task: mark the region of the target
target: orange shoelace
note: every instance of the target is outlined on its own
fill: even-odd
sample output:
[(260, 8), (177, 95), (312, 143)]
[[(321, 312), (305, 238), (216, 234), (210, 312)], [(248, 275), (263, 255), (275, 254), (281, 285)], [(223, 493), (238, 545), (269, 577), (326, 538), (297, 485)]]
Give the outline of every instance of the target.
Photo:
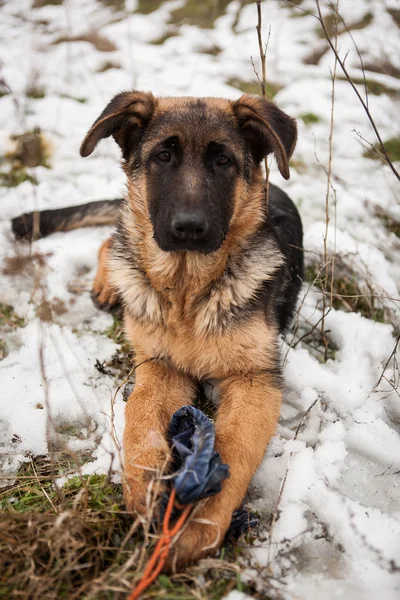
[(169, 524), (176, 498), (176, 491), (173, 487), (167, 506), (163, 521), (162, 534), (158, 541), (152, 554), (147, 564), (144, 572), (142, 578), (131, 593), (128, 600), (136, 600), (156, 578), (165, 564), (170, 548), (172, 539), (179, 531), (183, 526), (188, 516), (191, 509), (191, 505), (187, 505), (183, 507), (183, 511), (173, 527), (169, 530)]

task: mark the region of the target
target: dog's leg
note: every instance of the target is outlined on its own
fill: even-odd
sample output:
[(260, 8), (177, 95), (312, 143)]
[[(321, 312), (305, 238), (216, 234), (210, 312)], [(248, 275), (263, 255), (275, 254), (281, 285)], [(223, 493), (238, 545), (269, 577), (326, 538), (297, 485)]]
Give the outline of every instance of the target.
[(125, 502), (129, 510), (135, 510), (144, 514), (146, 510), (146, 498), (149, 482), (160, 474), (167, 465), (170, 454), (169, 446), (166, 438), (169, 422), (174, 412), (186, 404), (191, 404), (195, 393), (195, 387), (190, 378), (172, 368), (164, 361), (150, 359), (146, 362), (142, 362), (147, 358), (136, 349), (136, 361), (139, 366), (136, 372), (136, 381), (135, 388), (128, 400), (125, 411), (126, 422), (124, 433), (124, 490)]
[(207, 501), (177, 541), (168, 561), (168, 568), (178, 567), (215, 552), (222, 543), (230, 523), (233, 511), (240, 506), (252, 478), (263, 457), (268, 443), (275, 431), (279, 414), (281, 399), (281, 390), (271, 374), (241, 377), (232, 377), (220, 382), (219, 387), (222, 397), (216, 423), (216, 446), (224, 463), (228, 463), (230, 468), (230, 478), (223, 482), (223, 488), (221, 492)]
[(108, 310), (118, 303), (118, 294), (116, 290), (110, 283), (108, 260), (112, 246), (113, 237), (110, 237), (101, 245), (98, 256), (98, 266), (92, 289), (92, 298), (95, 304), (101, 309)]

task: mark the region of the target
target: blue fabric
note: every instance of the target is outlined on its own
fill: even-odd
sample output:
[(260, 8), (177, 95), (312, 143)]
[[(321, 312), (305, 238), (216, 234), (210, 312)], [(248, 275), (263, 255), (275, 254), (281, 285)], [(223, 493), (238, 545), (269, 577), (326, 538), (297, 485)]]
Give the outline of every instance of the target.
[(223, 464), (219, 454), (214, 450), (215, 434), (213, 423), (203, 412), (192, 406), (184, 406), (175, 413), (170, 421), (169, 432), (175, 461), (173, 467), (173, 471), (178, 471), (173, 483), (175, 488), (178, 501), (182, 504), (189, 504), (218, 493), (222, 488), (222, 481), (229, 477), (229, 465)]
[[(184, 406), (173, 415), (169, 427), (170, 444), (172, 448), (174, 461), (172, 469), (176, 474), (171, 483), (175, 488), (178, 501), (182, 504), (191, 504), (220, 492), (222, 488), (222, 481), (229, 477), (229, 465), (223, 464), (219, 454), (214, 450), (215, 436), (214, 426), (212, 422), (202, 411), (191, 406)], [(233, 514), (231, 523), (225, 539), (237, 538), (243, 533), (258, 524), (258, 517), (244, 508), (240, 508)], [(168, 495), (165, 495), (160, 514), (163, 514), (167, 503)]]

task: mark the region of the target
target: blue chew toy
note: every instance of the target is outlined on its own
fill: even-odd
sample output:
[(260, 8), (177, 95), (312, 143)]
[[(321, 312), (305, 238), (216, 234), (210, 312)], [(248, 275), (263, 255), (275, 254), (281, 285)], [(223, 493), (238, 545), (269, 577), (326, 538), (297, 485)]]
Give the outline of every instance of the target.
[[(202, 411), (192, 406), (184, 406), (173, 414), (169, 427), (169, 434), (173, 455), (172, 472), (177, 473), (172, 480), (172, 485), (176, 490), (177, 500), (182, 504), (191, 504), (220, 492), (222, 488), (222, 481), (229, 477), (229, 465), (223, 464), (219, 453), (214, 450), (215, 432), (213, 423)], [(238, 509), (233, 515), (227, 537), (238, 537), (245, 531), (256, 524), (259, 520), (245, 509)]]

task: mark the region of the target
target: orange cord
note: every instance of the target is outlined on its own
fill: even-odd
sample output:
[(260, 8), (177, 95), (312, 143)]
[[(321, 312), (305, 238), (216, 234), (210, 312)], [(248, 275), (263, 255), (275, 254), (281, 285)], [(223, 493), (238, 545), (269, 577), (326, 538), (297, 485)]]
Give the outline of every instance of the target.
[(169, 552), (172, 539), (182, 527), (188, 516), (192, 505), (185, 506), (182, 513), (175, 524), (172, 529), (169, 529), (169, 523), (172, 513), (176, 496), (176, 491), (173, 487), (167, 506), (163, 521), (163, 535), (159, 538), (152, 555), (149, 560), (141, 580), (131, 593), (128, 600), (137, 600), (145, 590), (156, 578), (162, 569), (164, 565)]

